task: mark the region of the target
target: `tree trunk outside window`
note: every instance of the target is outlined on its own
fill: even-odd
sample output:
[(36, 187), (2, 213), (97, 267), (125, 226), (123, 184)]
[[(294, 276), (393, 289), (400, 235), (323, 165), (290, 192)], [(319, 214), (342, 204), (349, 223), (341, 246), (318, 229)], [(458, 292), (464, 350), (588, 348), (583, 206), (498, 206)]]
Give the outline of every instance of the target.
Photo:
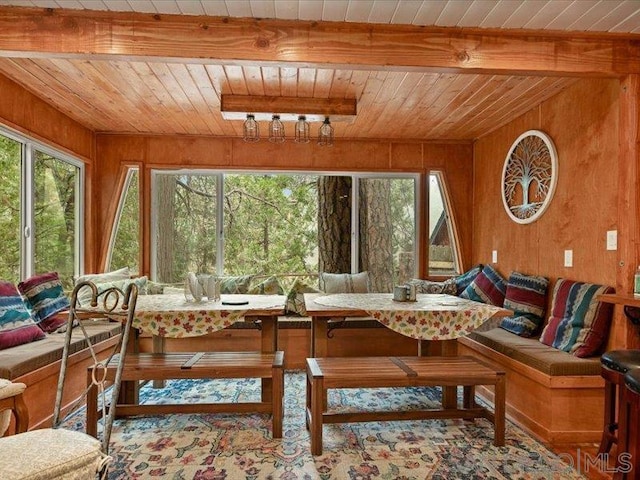
[(330, 176), (321, 176), (318, 181), (318, 233), (319, 271), (331, 273), (351, 273), (351, 192), (352, 182), (350, 177)]
[(174, 201), (176, 186), (176, 181), (174, 175), (157, 175), (156, 182), (158, 207), (157, 212), (158, 229), (157, 246), (157, 278), (159, 282), (172, 283), (178, 280), (173, 278), (174, 230), (174, 218), (175, 214)]
[(391, 193), (391, 182), (386, 179), (363, 179), (360, 183), (359, 209), (360, 219), (359, 229), (360, 233), (360, 271), (369, 271), (370, 288), (372, 292), (392, 292), (394, 280), (393, 269), (392, 225), (390, 197)]

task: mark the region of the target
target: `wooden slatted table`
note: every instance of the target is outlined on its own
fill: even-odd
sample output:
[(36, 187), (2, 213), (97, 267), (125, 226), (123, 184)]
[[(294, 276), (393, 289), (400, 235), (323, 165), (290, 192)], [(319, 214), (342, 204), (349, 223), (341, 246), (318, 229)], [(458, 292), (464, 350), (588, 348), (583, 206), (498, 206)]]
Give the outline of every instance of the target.
[[(284, 391), (284, 352), (277, 351), (272, 353), (252, 352), (221, 352), (165, 353), (157, 354), (151, 353), (127, 354), (123, 372), (122, 381), (185, 379), (259, 378), (271, 380), (269, 396), (262, 396), (260, 402), (190, 404), (116, 404), (116, 415), (120, 417), (145, 414), (152, 415), (175, 413), (247, 413), (254, 412), (272, 414), (272, 429), (274, 438), (282, 438), (283, 399)], [(92, 383), (92, 369), (88, 370), (87, 416), (86, 431), (92, 436), (97, 436), (97, 422), (100, 415), (98, 411), (98, 387)], [(117, 357), (113, 357), (104, 372), (108, 382), (113, 382), (117, 364)], [(101, 379), (103, 372), (97, 371), (95, 375)]]
[[(322, 452), (322, 429), (324, 423), (340, 423), (401, 420), (459, 418), (467, 419), (486, 418), (494, 424), (494, 445), (504, 446), (505, 434), (505, 373), (491, 368), (472, 357), (347, 357), (307, 358), (307, 378), (306, 423), (311, 439), (311, 453), (319, 456)], [(334, 388), (381, 388), (414, 386), (437, 386), (464, 387), (463, 405), (436, 409), (399, 411), (353, 412), (344, 413), (327, 411), (327, 390)], [(475, 385), (493, 385), (495, 389), (494, 412), (475, 403), (474, 389)]]

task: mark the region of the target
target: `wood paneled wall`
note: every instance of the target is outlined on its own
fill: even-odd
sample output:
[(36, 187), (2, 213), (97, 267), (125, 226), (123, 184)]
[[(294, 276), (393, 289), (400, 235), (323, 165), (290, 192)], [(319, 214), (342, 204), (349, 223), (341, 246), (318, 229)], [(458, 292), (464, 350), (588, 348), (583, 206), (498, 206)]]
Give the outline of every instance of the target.
[(96, 212), (98, 216), (98, 228), (102, 242), (95, 259), (98, 265), (104, 264), (120, 189), (127, 165), (140, 165), (142, 174), (143, 254), (142, 271), (147, 274), (150, 270), (149, 248), (150, 202), (150, 169), (155, 168), (206, 168), (252, 172), (262, 170), (320, 172), (409, 172), (426, 173), (430, 170), (442, 170), (448, 184), (459, 232), (463, 260), (468, 267), (471, 257), (472, 179), (472, 143), (435, 143), (349, 140), (338, 140), (333, 147), (320, 147), (314, 143), (300, 145), (290, 142), (275, 145), (264, 140), (256, 144), (248, 144), (237, 138), (221, 138), (190, 136), (155, 136), (97, 135), (96, 148), (96, 183), (101, 186), (95, 193)]
[[(620, 84), (619, 80), (585, 79), (475, 143), (474, 148), (474, 182), (473, 263), (491, 263), (492, 250), (498, 250), (498, 263), (494, 266), (507, 277), (512, 270), (549, 277), (553, 282), (560, 277), (618, 287), (618, 251), (606, 251), (606, 231), (618, 229), (619, 135), (619, 110)], [(505, 158), (512, 144), (519, 135), (532, 128), (546, 132), (554, 141), (558, 156), (558, 179), (555, 194), (546, 212), (534, 223), (522, 226), (510, 220), (503, 207), (501, 195), (501, 175)], [(610, 344), (624, 345), (625, 320), (618, 315), (615, 319)], [(564, 267), (564, 250), (573, 249), (573, 267)]]

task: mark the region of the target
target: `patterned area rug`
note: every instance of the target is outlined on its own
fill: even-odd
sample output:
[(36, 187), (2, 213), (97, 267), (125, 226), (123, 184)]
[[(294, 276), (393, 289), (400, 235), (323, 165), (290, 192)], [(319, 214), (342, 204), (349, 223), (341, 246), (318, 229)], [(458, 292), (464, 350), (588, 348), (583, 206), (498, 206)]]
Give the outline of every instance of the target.
[[(239, 479), (326, 480), (499, 479), (584, 479), (542, 445), (508, 422), (505, 447), (493, 447), (493, 426), (486, 420), (443, 420), (359, 423), (325, 425), (323, 432), (323, 454), (314, 458), (309, 451), (309, 438), (304, 419), (305, 380), (302, 372), (287, 372), (285, 379), (285, 412), (282, 439), (272, 439), (270, 417), (263, 414), (192, 414), (129, 418), (115, 421), (109, 453), (114, 457), (109, 476), (110, 480), (151, 478), (212, 480)], [(258, 379), (239, 380), (170, 380), (165, 389), (154, 389), (149, 385), (142, 388), (141, 397), (144, 403), (258, 401), (260, 386)], [(409, 388), (405, 389), (330, 390), (329, 408), (349, 409), (428, 408), (437, 408), (440, 396), (439, 388)], [(78, 411), (65, 426), (84, 430), (84, 411)]]

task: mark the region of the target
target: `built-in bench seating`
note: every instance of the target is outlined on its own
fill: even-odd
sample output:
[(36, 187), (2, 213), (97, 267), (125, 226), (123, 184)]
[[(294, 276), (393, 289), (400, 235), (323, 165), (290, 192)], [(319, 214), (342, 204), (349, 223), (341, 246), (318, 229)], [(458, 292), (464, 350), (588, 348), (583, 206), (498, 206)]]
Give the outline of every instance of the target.
[[(458, 354), (470, 355), (506, 372), (506, 383), (507, 413), (509, 418), (546, 443), (551, 444), (599, 442), (602, 433), (604, 404), (604, 381), (600, 375), (600, 357), (581, 358), (542, 344), (538, 338), (522, 338), (499, 327), (485, 332), (476, 332), (458, 340)], [(493, 401), (493, 390), (482, 385), (477, 392), (489, 402)]]
[[(0, 377), (16, 382), (24, 383), (27, 387), (24, 393), (24, 399), (29, 411), (29, 429), (42, 428), (51, 424), (65, 339), (65, 333), (49, 333), (44, 339), (6, 349), (0, 351)], [(86, 368), (93, 363), (83, 332), (77, 327), (73, 329), (67, 373), (67, 382), (64, 390), (63, 407), (63, 415), (86, 391)], [(120, 339), (120, 324), (103, 320), (84, 320), (83, 325), (88, 334), (100, 360), (107, 357)], [(10, 426), (10, 433), (14, 427)]]

